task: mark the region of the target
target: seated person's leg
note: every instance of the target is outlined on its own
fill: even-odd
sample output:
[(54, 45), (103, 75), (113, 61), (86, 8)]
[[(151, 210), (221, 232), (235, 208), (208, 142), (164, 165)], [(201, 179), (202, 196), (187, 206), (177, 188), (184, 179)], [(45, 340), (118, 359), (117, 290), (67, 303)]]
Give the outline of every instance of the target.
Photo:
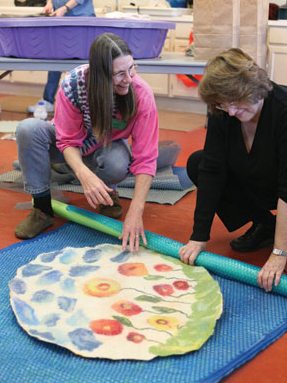
[(108, 146), (97, 150), (91, 155), (83, 158), (85, 164), (102, 180), (109, 186), (111, 187), (125, 179), (129, 173), (129, 168), (131, 161), (131, 153), (128, 145), (125, 140), (118, 140), (113, 142)]
[(100, 205), (100, 213), (113, 218), (119, 218), (122, 214), (122, 209), (116, 189), (116, 185), (127, 177), (129, 173), (129, 168), (131, 161), (131, 152), (125, 140), (120, 140), (116, 141), (113, 141), (108, 147), (99, 149), (91, 155), (84, 159), (85, 164), (102, 180), (115, 191), (110, 194), (114, 205), (110, 206)]
[(31, 118), (21, 121), (17, 128), (16, 134), (20, 167), (22, 171), (24, 186), (24, 190), (32, 195), (33, 199), (33, 209), (29, 216), (16, 227), (15, 233), (18, 238), (25, 239), (34, 237), (53, 224), (53, 211), (51, 206), (50, 183), (50, 147), (55, 144), (55, 133), (54, 126), (49, 122)]
[[(269, 206), (265, 206), (258, 201), (258, 196), (252, 196), (251, 191), (247, 190), (235, 179), (229, 178), (225, 189), (216, 211), (217, 214), (229, 232), (231, 232), (240, 228), (249, 222), (252, 222), (252, 225), (245, 234), (235, 239), (230, 242), (232, 249), (242, 252), (248, 252), (273, 245), (274, 238), (276, 217), (269, 211), (276, 208), (276, 196), (274, 196), (274, 204)], [(203, 151), (196, 151), (189, 157), (187, 165), (187, 174), (196, 186), (198, 183), (198, 168), (203, 155)]]

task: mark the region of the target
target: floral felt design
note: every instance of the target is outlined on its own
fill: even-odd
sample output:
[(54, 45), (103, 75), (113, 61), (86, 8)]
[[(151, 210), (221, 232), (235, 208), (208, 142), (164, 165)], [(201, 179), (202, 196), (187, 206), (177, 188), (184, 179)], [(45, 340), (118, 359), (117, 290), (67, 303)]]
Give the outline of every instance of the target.
[(54, 343), (82, 356), (92, 358), (129, 359), (149, 360), (155, 357), (186, 353), (200, 348), (213, 333), (216, 322), (222, 312), (222, 297), (219, 287), (206, 270), (200, 267), (188, 266), (177, 260), (140, 247), (138, 255), (123, 251), (119, 245), (104, 244), (91, 248), (66, 248), (59, 251), (41, 254), (34, 260), (18, 269), (16, 276), (9, 282), (11, 305), (19, 324), (30, 335), (46, 342)]

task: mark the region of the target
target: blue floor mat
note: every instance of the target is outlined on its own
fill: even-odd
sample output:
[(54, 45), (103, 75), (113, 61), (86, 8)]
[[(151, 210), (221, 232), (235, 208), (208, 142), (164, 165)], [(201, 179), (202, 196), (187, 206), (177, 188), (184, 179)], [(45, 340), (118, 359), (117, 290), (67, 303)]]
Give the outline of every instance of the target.
[(268, 294), (258, 288), (214, 276), (220, 285), (224, 300), (224, 312), (216, 326), (215, 333), (199, 351), (181, 356), (158, 358), (148, 362), (136, 361), (111, 361), (103, 359), (86, 359), (79, 357), (60, 347), (39, 341), (27, 335), (17, 323), (9, 303), (8, 281), (15, 276), (17, 268), (29, 262), (39, 254), (69, 246), (79, 247), (90, 246), (104, 242), (119, 243), (117, 239), (79, 225), (69, 223), (56, 230), (32, 240), (13, 245), (0, 251), (0, 289), (1, 293), (0, 300), (0, 383), (164, 383), (217, 382), (250, 359), (282, 335), (287, 331), (287, 299), (278, 295)]

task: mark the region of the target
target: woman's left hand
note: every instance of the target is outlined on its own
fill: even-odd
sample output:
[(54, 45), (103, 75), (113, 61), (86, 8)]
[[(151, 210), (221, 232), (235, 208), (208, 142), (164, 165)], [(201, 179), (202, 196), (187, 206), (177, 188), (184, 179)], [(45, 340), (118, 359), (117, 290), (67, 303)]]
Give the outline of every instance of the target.
[(65, 6), (63, 6), (59, 8), (52, 13), (51, 16), (61, 17), (65, 16), (66, 12), (67, 14), (67, 8), (66, 10)]
[(126, 250), (128, 245), (131, 252), (138, 252), (141, 238), (143, 242), (146, 246), (147, 242), (145, 235), (142, 214), (142, 210), (133, 209), (131, 205), (126, 215), (123, 227), (122, 240), (122, 246), (123, 250)]
[(273, 282), (276, 287), (279, 284), (280, 280), (285, 268), (287, 259), (285, 256), (279, 256), (272, 253), (269, 258), (260, 271), (257, 278), (258, 283), (261, 288), (265, 289), (266, 292), (270, 292), (272, 290)]

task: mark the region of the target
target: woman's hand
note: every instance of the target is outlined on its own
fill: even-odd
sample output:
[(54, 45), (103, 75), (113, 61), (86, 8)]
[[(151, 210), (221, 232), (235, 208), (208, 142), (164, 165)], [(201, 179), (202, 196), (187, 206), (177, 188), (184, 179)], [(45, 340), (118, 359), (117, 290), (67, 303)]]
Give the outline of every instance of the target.
[(65, 15), (67, 12), (67, 10), (65, 6), (63, 6), (59, 8), (52, 13), (52, 16), (61, 17), (65, 16)]
[(73, 171), (75, 175), (80, 182), (83, 188), (84, 193), (87, 200), (91, 207), (96, 208), (100, 204), (113, 206), (113, 201), (109, 194), (114, 190), (110, 188), (85, 165), (82, 158), (79, 148), (75, 147), (68, 147), (63, 150), (64, 157), (67, 163)]
[(285, 268), (287, 259), (285, 256), (279, 256), (272, 253), (271, 254), (269, 258), (260, 271), (257, 278), (258, 283), (261, 288), (265, 289), (266, 292), (270, 292), (272, 290), (273, 282), (276, 287), (279, 284), (280, 280)]
[(139, 248), (140, 240), (141, 238), (145, 246), (147, 242), (144, 231), (143, 216), (145, 202), (152, 180), (152, 176), (145, 174), (137, 174), (136, 177), (134, 194), (128, 211), (125, 218), (122, 235), (122, 248), (125, 250), (129, 244), (130, 251), (134, 252), (138, 252)]
[[(279, 284), (281, 276), (284, 271), (285, 266), (286, 268), (287, 257), (283, 256), (279, 256), (272, 253), (269, 258), (260, 271), (257, 278), (259, 286), (265, 289), (267, 292), (272, 290), (273, 282), (276, 287)], [(279, 198), (277, 203), (276, 226), (274, 243), (274, 247), (283, 250), (287, 248), (287, 203)]]
[(86, 166), (83, 166), (80, 173), (76, 174), (83, 188), (84, 194), (88, 202), (91, 207), (96, 208), (99, 204), (112, 206), (113, 202), (109, 194), (114, 190), (110, 188)]
[(179, 253), (181, 261), (187, 264), (193, 265), (196, 258), (200, 252), (205, 250), (206, 246), (206, 242), (192, 241), (191, 239), (187, 244), (179, 249)]
[(46, 4), (43, 8), (42, 13), (48, 15), (53, 13), (53, 6), (52, 1), (48, 0)]
[(146, 246), (147, 242), (145, 235), (142, 214), (142, 209), (135, 208), (131, 205), (126, 215), (123, 227), (122, 240), (122, 246), (123, 250), (126, 250), (128, 245), (131, 252), (138, 252), (139, 248), (140, 238)]

